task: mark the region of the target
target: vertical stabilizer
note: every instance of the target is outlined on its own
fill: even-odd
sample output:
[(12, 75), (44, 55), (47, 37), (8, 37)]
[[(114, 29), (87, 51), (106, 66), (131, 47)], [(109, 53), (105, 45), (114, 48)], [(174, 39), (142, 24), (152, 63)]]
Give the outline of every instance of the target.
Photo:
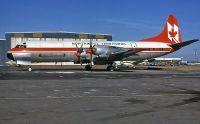
[(155, 42), (162, 42), (172, 44), (181, 43), (182, 41), (181, 34), (179, 28), (178, 22), (175, 16), (171, 15), (168, 18), (168, 19), (162, 32), (158, 35), (153, 37), (140, 40), (141, 41), (143, 41), (148, 42), (146, 41)]

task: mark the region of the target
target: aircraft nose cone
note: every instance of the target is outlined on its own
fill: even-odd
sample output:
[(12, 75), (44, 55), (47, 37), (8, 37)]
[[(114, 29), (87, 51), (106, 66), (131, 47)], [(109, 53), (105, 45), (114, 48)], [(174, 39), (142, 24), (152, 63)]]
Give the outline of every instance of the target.
[(13, 53), (7, 53), (7, 58), (11, 59), (9, 60), (14, 60), (14, 58), (12, 54)]

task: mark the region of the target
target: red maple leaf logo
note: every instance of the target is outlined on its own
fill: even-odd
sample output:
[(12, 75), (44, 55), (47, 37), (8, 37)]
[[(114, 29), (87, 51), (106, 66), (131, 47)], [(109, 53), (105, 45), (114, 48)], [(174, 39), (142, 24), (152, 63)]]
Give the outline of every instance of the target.
[(170, 37), (174, 38), (177, 34), (177, 32), (176, 30), (175, 32), (173, 27), (171, 31), (169, 31)]

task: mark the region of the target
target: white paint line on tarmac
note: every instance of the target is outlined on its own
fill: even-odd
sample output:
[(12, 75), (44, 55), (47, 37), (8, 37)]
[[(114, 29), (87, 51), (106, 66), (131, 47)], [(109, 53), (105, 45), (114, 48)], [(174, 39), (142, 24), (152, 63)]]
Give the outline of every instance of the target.
[(72, 74), (76, 72), (70, 72), (58, 71), (53, 71), (49, 72), (44, 72), (50, 74), (56, 74), (54, 73), (61, 74)]
[(136, 95), (120, 96), (77, 96), (79, 95), (75, 96), (54, 96), (38, 97), (31, 97), (33, 98), (29, 97), (12, 97), (0, 98), (0, 100), (20, 100), (37, 99), (35, 100), (42, 99), (66, 99), (81, 98), (120, 98), (135, 97), (156, 97), (171, 96), (191, 96), (195, 94), (134, 94)]

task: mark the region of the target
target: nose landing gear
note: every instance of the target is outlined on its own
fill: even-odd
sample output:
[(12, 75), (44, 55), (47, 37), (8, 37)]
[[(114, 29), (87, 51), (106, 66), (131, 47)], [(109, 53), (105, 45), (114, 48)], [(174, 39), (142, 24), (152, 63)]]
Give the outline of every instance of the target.
[(29, 66), (28, 71), (32, 71), (32, 68), (30, 67)]

